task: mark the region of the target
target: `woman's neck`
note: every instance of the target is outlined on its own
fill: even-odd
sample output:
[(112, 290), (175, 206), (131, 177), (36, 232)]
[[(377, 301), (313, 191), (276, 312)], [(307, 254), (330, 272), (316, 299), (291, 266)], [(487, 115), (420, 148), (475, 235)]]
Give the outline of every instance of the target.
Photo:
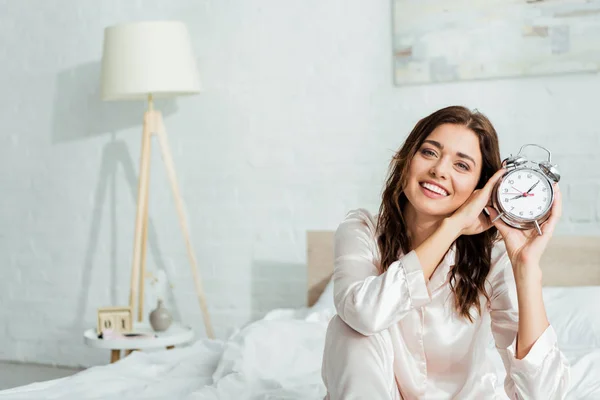
[(410, 237), (411, 249), (415, 249), (437, 230), (444, 219), (443, 217), (435, 216), (430, 216), (417, 213), (410, 203), (407, 202), (405, 206), (404, 213), (408, 236)]

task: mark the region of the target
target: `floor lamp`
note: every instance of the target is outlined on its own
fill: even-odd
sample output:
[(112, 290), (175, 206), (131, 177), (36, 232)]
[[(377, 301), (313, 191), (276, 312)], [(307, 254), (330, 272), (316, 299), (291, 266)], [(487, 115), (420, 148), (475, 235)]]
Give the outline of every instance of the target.
[(215, 338), (206, 304), (206, 300), (184, 213), (183, 204), (176, 177), (174, 165), (161, 113), (153, 107), (153, 98), (171, 97), (194, 94), (200, 91), (199, 79), (188, 32), (184, 23), (176, 21), (148, 21), (115, 25), (105, 29), (103, 49), (101, 79), (101, 94), (103, 100), (148, 100), (148, 108), (143, 117), (143, 124), (139, 181), (129, 304), (133, 315), (137, 298), (138, 304), (137, 320), (142, 322), (148, 217), (148, 195), (151, 142), (154, 134), (157, 138), (173, 194), (189, 258), (196, 291), (203, 315), (206, 332), (209, 338)]

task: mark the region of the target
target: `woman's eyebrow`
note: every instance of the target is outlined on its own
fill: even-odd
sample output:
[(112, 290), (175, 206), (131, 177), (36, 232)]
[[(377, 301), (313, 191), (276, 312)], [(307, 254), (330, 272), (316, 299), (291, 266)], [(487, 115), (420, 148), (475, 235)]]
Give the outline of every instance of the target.
[[(444, 146), (439, 142), (430, 139), (426, 139), (423, 143), (428, 143), (436, 147), (440, 150), (443, 150)], [(474, 159), (470, 156), (466, 154), (461, 152), (456, 153), (459, 157), (470, 160), (476, 167), (478, 165), (477, 164)]]

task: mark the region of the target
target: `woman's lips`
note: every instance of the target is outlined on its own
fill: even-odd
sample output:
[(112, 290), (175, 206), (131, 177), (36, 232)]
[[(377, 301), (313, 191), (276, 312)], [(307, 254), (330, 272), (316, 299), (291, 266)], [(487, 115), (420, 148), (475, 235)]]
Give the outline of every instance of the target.
[(428, 197), (433, 199), (437, 199), (447, 197), (447, 196), (442, 195), (432, 191), (420, 185), (419, 186), (420, 188), (424, 194)]

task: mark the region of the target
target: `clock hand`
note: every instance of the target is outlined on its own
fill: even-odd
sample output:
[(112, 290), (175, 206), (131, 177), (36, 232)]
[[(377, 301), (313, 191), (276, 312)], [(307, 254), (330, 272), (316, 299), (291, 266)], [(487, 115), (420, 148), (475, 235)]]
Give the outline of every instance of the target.
[(518, 195), (522, 197), (530, 197), (535, 196), (535, 193), (528, 193), (530, 194), (524, 193), (508, 193), (504, 192), (506, 193), (501, 193), (501, 195)]
[(535, 183), (531, 189), (527, 192), (522, 192), (518, 189), (513, 186), (511, 186), (512, 188), (521, 193), (520, 195), (515, 197), (509, 200), (519, 199), (517, 198), (533, 196), (535, 194), (529, 192), (530, 191), (536, 186), (539, 181)]
[[(536, 194), (532, 193), (528, 194), (529, 193), (522, 193), (524, 194), (520, 194), (510, 199), (511, 200), (512, 200), (524, 197), (531, 197), (535, 195)], [(507, 194), (506, 192), (505, 194)], [(513, 192), (512, 194), (514, 194)]]
[(513, 186), (511, 186), (513, 189), (520, 193), (519, 195), (514, 197), (509, 200), (512, 200), (517, 199), (521, 197), (524, 197), (524, 194), (526, 194)]
[(540, 180), (538, 180), (526, 193), (528, 194), (539, 184)]

